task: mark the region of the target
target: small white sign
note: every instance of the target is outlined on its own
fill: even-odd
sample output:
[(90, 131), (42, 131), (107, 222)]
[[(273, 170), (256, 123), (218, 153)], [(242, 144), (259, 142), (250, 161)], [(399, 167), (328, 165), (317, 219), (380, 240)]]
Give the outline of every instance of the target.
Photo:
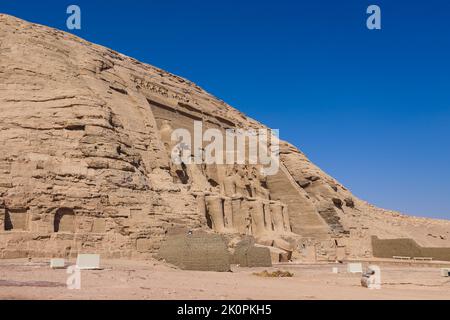
[(65, 268), (65, 259), (58, 258), (54, 258), (50, 260), (50, 266), (52, 269), (56, 269)]
[(363, 271), (362, 264), (360, 263), (348, 263), (347, 268), (347, 272), (350, 273), (362, 273)]
[(77, 259), (76, 265), (78, 269), (85, 270), (94, 269), (100, 269), (100, 255), (96, 254), (78, 254)]

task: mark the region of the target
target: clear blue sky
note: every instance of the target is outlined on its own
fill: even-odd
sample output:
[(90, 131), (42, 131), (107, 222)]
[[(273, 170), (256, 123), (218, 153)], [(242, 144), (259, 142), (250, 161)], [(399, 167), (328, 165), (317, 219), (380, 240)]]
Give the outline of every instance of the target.
[[(82, 10), (82, 30), (73, 33), (90, 40), (192, 80), (215, 95), (254, 118), (273, 128), (280, 128), (280, 136), (296, 145), (324, 170), (338, 179), (358, 196), (376, 205), (417, 215), (450, 219), (450, 0), (388, 0), (343, 0), (339, 1), (311, 0), (244, 1), (230, 0), (155, 0), (101, 1), (97, 0), (51, 1), (14, 0), (0, 2), (0, 11), (28, 20), (65, 30), (66, 9), (69, 4), (78, 4)], [(380, 5), (382, 12), (382, 31), (369, 31), (366, 27), (366, 7), (371, 4)]]

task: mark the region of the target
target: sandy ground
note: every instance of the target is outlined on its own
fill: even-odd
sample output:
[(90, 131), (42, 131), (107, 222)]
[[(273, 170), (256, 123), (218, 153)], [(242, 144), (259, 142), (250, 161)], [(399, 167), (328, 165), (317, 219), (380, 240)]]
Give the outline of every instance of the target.
[[(382, 288), (378, 290), (370, 290), (360, 286), (360, 274), (346, 274), (346, 265), (331, 264), (313, 265), (282, 265), (271, 268), (245, 268), (233, 267), (232, 272), (223, 273), (211, 272), (185, 271), (168, 266), (156, 261), (102, 261), (103, 270), (81, 271), (81, 290), (69, 290), (66, 286), (67, 274), (65, 269), (54, 270), (50, 269), (47, 261), (43, 260), (2, 260), (0, 264), (0, 299), (181, 299), (216, 299), (220, 300), (235, 299), (444, 299), (450, 299), (450, 278), (441, 277), (439, 266), (414, 266), (390, 265), (382, 266)], [(295, 274), (293, 278), (263, 278), (253, 275), (254, 272), (265, 270), (287, 270)], [(330, 270), (337, 265), (341, 273), (333, 274)]]

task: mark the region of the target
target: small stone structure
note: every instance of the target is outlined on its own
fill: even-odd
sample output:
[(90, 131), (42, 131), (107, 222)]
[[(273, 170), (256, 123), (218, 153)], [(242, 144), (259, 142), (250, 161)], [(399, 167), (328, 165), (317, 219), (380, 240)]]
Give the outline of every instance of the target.
[(254, 239), (249, 237), (237, 243), (234, 252), (232, 256), (231, 263), (237, 264), (241, 267), (271, 267), (272, 265), (271, 253), (268, 247), (256, 246), (255, 245)]
[(100, 255), (96, 254), (79, 254), (77, 258), (77, 260), (76, 264), (77, 268), (85, 270), (93, 270), (100, 269)]
[(348, 263), (347, 268), (347, 272), (350, 273), (361, 273), (363, 272), (363, 268), (361, 263)]
[(159, 259), (163, 259), (167, 262), (177, 266), (185, 270), (212, 271), (225, 272), (230, 271), (230, 255), (227, 249), (227, 246), (222, 236), (217, 234), (211, 234), (203, 232), (196, 232), (192, 233), (188, 233), (169, 235), (162, 244), (157, 256)]
[(384, 258), (403, 257), (414, 257), (414, 259), (421, 258), (432, 258), (433, 260), (450, 261), (450, 248), (446, 247), (423, 247), (417, 244), (417, 242), (412, 239), (407, 238), (397, 239), (380, 239), (373, 235), (372, 240), (373, 253), (374, 257)]
[(60, 269), (65, 268), (65, 259), (59, 258), (54, 258), (50, 260), (50, 268), (55, 269)]

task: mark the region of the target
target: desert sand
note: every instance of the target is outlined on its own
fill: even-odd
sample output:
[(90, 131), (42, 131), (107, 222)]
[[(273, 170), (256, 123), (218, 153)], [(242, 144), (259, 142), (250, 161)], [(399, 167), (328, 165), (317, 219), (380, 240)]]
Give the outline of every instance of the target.
[[(232, 272), (208, 272), (180, 270), (155, 260), (144, 261), (102, 260), (102, 270), (94, 270), (82, 271), (81, 290), (69, 290), (66, 286), (67, 273), (65, 269), (51, 270), (47, 260), (34, 260), (17, 259), (0, 261), (0, 299), (61, 299), (65, 300), (78, 299), (86, 300), (109, 299), (166, 300), (202, 299), (229, 300), (235, 299), (250, 300), (261, 300), (298, 299), (302, 300), (333, 299), (345, 300), (358, 299), (450, 299), (450, 278), (440, 277), (440, 265), (429, 264), (413, 265), (405, 264), (381, 263), (382, 279), (382, 286), (380, 290), (363, 288), (360, 284), (361, 274), (347, 274), (345, 264), (314, 264), (280, 265), (269, 268), (241, 268), (233, 265)], [(280, 270), (289, 271), (295, 275), (290, 278), (263, 278), (252, 274), (265, 270)], [(339, 267), (339, 273), (334, 275), (331, 271), (332, 267)]]

